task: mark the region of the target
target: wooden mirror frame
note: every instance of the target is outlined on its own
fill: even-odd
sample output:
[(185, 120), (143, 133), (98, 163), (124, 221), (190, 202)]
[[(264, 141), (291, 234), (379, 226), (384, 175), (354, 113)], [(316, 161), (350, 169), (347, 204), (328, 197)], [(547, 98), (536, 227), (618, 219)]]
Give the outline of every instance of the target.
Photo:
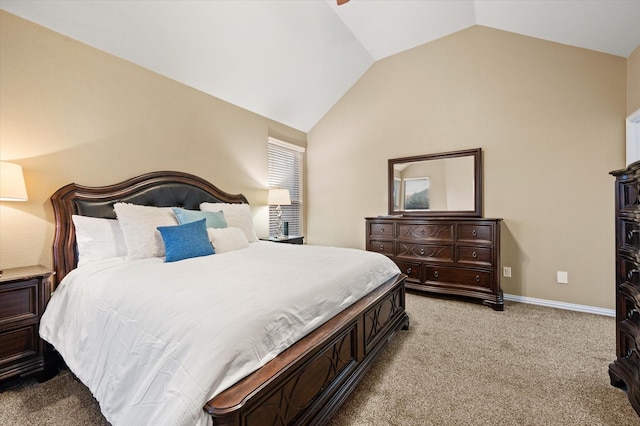
[[(408, 157), (388, 159), (388, 209), (389, 215), (444, 217), (482, 217), (483, 211), (483, 187), (482, 152), (481, 148), (472, 149)], [(437, 210), (422, 210), (418, 211), (404, 210), (394, 210), (394, 166), (398, 164), (418, 162), (423, 161), (440, 160), (458, 157), (473, 157), (474, 169), (474, 209), (461, 211)]]

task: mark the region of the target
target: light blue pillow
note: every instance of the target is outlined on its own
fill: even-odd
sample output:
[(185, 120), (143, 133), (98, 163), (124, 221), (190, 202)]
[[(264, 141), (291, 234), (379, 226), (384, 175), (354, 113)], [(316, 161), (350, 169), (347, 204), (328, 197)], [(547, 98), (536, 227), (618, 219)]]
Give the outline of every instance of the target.
[(206, 228), (227, 228), (227, 223), (222, 212), (217, 212), (201, 211), (182, 209), (184, 208), (173, 207), (172, 209), (177, 219), (179, 224), (184, 224), (203, 219), (206, 219)]
[(161, 234), (165, 246), (166, 262), (172, 262), (190, 258), (216, 254), (208, 238), (206, 223), (205, 218), (197, 221), (175, 226), (163, 226), (157, 227)]

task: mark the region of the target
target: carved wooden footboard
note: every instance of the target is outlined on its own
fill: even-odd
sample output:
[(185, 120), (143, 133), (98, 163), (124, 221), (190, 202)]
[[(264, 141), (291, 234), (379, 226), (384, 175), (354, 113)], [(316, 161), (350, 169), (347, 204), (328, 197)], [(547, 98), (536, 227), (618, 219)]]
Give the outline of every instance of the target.
[(409, 319), (405, 311), (405, 298), (404, 275), (391, 280), (332, 319), (258, 370), (211, 400), (205, 406), (205, 410), (211, 415), (215, 426), (232, 425), (272, 425), (307, 424), (320, 425), (326, 423), (359, 382), (382, 350), (400, 328), (408, 328)]

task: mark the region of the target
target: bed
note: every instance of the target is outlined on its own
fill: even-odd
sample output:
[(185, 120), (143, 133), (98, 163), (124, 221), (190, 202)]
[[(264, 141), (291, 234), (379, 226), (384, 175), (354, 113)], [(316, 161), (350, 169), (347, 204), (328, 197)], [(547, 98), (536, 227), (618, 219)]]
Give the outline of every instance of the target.
[[(256, 425), (325, 424), (352, 391), (389, 341), (399, 329), (408, 328), (409, 319), (405, 311), (404, 274), (394, 274), (379, 285), (350, 302), (319, 324), (312, 326), (286, 348), (252, 371), (241, 373), (242, 377), (212, 395), (203, 395), (204, 403), (195, 416), (213, 425)], [(145, 174), (114, 185), (102, 187), (92, 187), (70, 184), (59, 189), (51, 198), (54, 210), (56, 228), (53, 249), (54, 270), (61, 290), (55, 292), (43, 318), (51, 311), (50, 317), (67, 314), (77, 307), (69, 304), (52, 308), (57, 292), (64, 299), (64, 287), (84, 268), (78, 268), (78, 250), (73, 217), (78, 215), (86, 217), (116, 219), (114, 204), (121, 203), (160, 207), (178, 207), (196, 211), (202, 203), (247, 204), (245, 196), (228, 194), (201, 178), (186, 173), (165, 171)], [(314, 256), (325, 256), (320, 248), (263, 242), (258, 242), (245, 251), (266, 262), (272, 249), (278, 250), (277, 257), (295, 258), (303, 247)], [(145, 419), (144, 423), (162, 424), (163, 410), (174, 409), (161, 399), (153, 401), (155, 405), (153, 415)], [(140, 287), (131, 292), (146, 294), (152, 302), (162, 304), (161, 292)], [(144, 259), (135, 265), (145, 275), (163, 261)], [(216, 349), (217, 340), (201, 338), (202, 353), (209, 347)], [(345, 263), (351, 263), (351, 249), (335, 249), (345, 251), (340, 253)], [(49, 320), (47, 326), (49, 335), (57, 333), (55, 321)], [(110, 265), (94, 269), (120, 270), (124, 264)], [(72, 363), (67, 363), (73, 372), (75, 364), (82, 370), (75, 354)], [(235, 253), (229, 253), (228, 260), (237, 256), (236, 262), (246, 261)], [(108, 351), (98, 347), (96, 353), (99, 359)], [(212, 322), (222, 322), (212, 311), (209, 315)], [(95, 332), (88, 327), (82, 335), (91, 337)], [(194, 268), (204, 259), (189, 259)], [(122, 276), (122, 287), (133, 289)], [(338, 283), (339, 288), (349, 287), (352, 283)], [(66, 361), (64, 349), (56, 347)], [(354, 277), (353, 282), (371, 280)], [(94, 321), (82, 317), (87, 326)], [(99, 381), (108, 381), (109, 377), (101, 377)], [(238, 285), (246, 285), (240, 277)], [(245, 313), (247, 322), (253, 318)], [(210, 257), (219, 260), (223, 255)], [(241, 305), (250, 302), (240, 299)], [(252, 268), (240, 268), (245, 272)], [(188, 274), (196, 274), (190, 268)], [(90, 359), (84, 363), (97, 362)], [(370, 276), (372, 271), (363, 271)], [(139, 416), (135, 421), (140, 424)]]

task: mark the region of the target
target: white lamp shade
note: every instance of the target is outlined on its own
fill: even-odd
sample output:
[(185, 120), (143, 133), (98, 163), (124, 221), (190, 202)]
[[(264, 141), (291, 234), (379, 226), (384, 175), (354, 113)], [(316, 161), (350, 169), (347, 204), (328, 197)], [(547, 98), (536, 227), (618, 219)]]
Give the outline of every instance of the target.
[(19, 165), (7, 162), (0, 162), (0, 201), (28, 201), (28, 198), (23, 173), (21, 165)]
[(273, 188), (275, 189), (269, 189), (268, 198), (268, 205), (291, 205), (290, 194), (288, 189)]

